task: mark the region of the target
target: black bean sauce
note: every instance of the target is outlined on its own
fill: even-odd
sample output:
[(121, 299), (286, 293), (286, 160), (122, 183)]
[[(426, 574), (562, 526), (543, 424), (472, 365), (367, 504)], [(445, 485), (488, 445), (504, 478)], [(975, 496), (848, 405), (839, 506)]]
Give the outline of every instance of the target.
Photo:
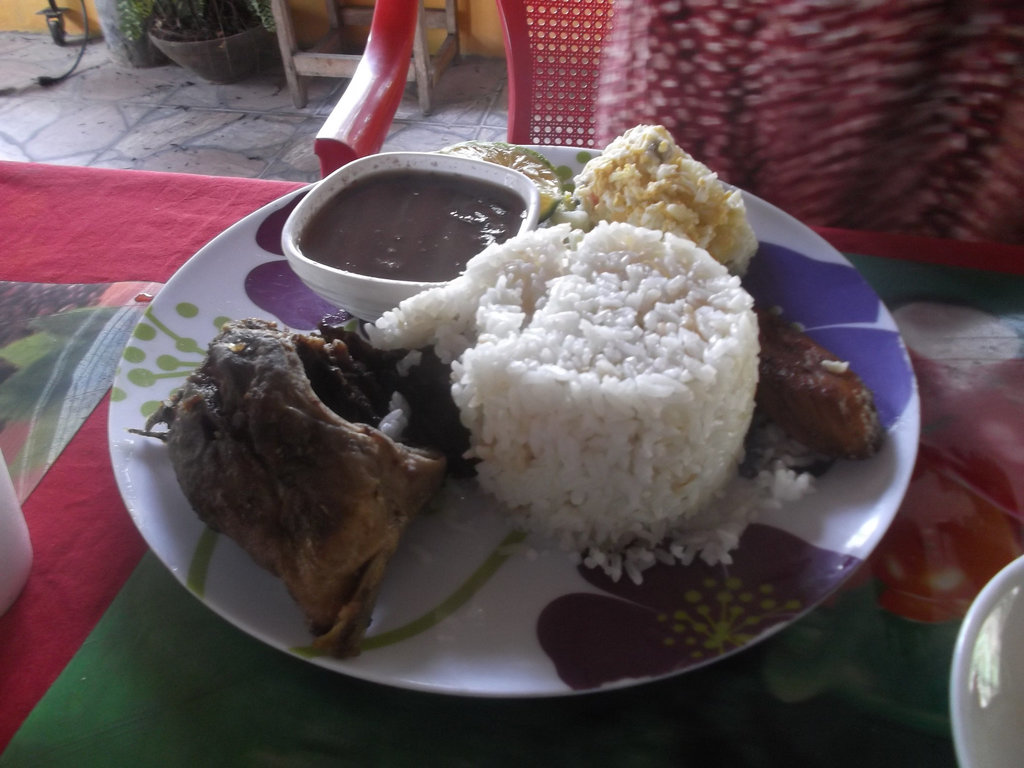
[(308, 258), (333, 267), (370, 276), (413, 281), (444, 281), (459, 275), (468, 260), (492, 243), (502, 242), (518, 232), (525, 214), (525, 207), (520, 197), (510, 190), (488, 181), (417, 170), (396, 170), (361, 179), (338, 194), (314, 216), (301, 236), (299, 245)]

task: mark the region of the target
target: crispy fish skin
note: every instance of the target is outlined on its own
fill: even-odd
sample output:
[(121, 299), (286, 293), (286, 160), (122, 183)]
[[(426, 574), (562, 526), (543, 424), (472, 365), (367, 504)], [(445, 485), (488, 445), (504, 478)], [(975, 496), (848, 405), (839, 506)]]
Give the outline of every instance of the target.
[(881, 447), (884, 435), (872, 394), (860, 378), (833, 354), (776, 313), (758, 309), (761, 350), (756, 405), (766, 415), (782, 427), (787, 434), (812, 449), (831, 457), (861, 459), (874, 455)]
[(258, 563), (280, 577), (304, 613), (318, 649), (339, 657), (356, 655), (369, 622), (383, 573), (407, 524), (442, 485), (446, 464), (440, 454), (399, 444), (367, 424), (352, 423), (334, 413), (314, 391), (306, 368), (314, 364), (321, 388), (325, 376), (338, 375), (337, 365), (347, 365), (345, 343), (280, 331), (272, 322), (248, 320), (228, 324), (210, 345), (206, 361), (189, 378), (184, 388), (148, 420), (147, 431), (166, 423), (164, 437), (179, 484), (198, 516), (210, 527), (232, 538)]

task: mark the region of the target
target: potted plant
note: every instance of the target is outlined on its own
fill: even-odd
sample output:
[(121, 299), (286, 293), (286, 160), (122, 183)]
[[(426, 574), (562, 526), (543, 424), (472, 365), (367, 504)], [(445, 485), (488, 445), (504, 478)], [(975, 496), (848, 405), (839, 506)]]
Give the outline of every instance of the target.
[(117, 0), (123, 33), (128, 40), (137, 40), (148, 34), (155, 47), (173, 61), (211, 82), (233, 82), (251, 74), (258, 67), (261, 55), (272, 49), (272, 36), (275, 26), (269, 0)]

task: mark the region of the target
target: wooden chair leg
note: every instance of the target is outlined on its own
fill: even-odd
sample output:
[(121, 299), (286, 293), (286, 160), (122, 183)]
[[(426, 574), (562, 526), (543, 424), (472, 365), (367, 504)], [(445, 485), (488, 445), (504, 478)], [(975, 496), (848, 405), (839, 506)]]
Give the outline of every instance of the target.
[(445, 4), (446, 30), (448, 34), (453, 34), (457, 33), (457, 20), (456, 16), (457, 12), (457, 4), (456, 0), (446, 0)]
[[(360, 56), (340, 53), (339, 34), (342, 23), (358, 25), (368, 23), (373, 13), (373, 6), (346, 6), (339, 11), (335, 0), (325, 0), (330, 33), (309, 51), (300, 51), (294, 28), (294, 24), (287, 0), (271, 0), (271, 8), (277, 27), (277, 36), (288, 88), (296, 108), (303, 108), (308, 102), (307, 78), (312, 76), (321, 77), (352, 77)], [(425, 9), (423, 0), (412, 0), (418, 5), (412, 57), (413, 77), (416, 82), (420, 109), (426, 115), (433, 109), (434, 89), (442, 72), (458, 54), (458, 40), (456, 0), (446, 0), (444, 9)], [(428, 34), (429, 29), (445, 29), (445, 39), (436, 55), (431, 57)]]
[(432, 68), (428, 43), (426, 18), (423, 0), (420, 0), (418, 14), (418, 23), (413, 48), (413, 63), (420, 107), (423, 114), (429, 114), (432, 108), (432, 93), (433, 87)]
[(277, 29), (277, 36), (288, 88), (294, 104), (298, 109), (305, 106), (308, 100), (308, 94), (305, 80), (297, 73), (294, 61), (294, 55), (299, 51), (290, 10), (287, 5), (287, 0), (271, 0), (271, 8)]

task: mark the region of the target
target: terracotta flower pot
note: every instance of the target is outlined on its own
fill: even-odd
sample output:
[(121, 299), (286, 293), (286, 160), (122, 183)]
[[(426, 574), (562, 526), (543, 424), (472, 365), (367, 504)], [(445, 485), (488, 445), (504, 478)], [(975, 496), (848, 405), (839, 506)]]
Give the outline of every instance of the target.
[(228, 37), (199, 41), (179, 41), (163, 39), (151, 31), (149, 35), (153, 45), (172, 61), (208, 81), (218, 83), (229, 83), (238, 81), (257, 71), (264, 56), (272, 49), (273, 35), (260, 25)]

